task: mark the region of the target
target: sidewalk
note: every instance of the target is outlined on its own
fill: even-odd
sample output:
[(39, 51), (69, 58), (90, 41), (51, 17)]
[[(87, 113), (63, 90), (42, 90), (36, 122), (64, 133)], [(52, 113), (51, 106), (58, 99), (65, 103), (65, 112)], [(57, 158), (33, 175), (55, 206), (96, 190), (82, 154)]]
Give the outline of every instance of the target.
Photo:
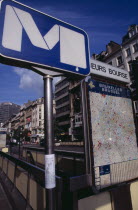
[(0, 210), (12, 210), (12, 208), (9, 202), (4, 190), (3, 189), (2, 185), (0, 183)]

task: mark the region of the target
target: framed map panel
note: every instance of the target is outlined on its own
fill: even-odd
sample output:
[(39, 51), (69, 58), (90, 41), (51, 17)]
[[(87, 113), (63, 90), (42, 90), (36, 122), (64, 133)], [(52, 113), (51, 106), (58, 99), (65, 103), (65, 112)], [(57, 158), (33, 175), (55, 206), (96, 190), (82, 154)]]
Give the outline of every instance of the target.
[[(107, 185), (116, 184), (113, 182), (114, 172), (114, 167), (117, 167), (118, 171), (118, 163), (126, 163), (127, 161), (138, 160), (138, 150), (135, 129), (134, 119), (132, 107), (132, 101), (130, 97), (130, 92), (128, 88), (120, 86), (98, 81), (90, 79), (88, 84), (89, 90), (90, 109), (91, 119), (92, 134), (94, 163), (95, 172), (97, 177), (99, 177), (101, 185), (105, 186)], [(128, 171), (124, 172), (122, 181), (126, 180), (125, 175)], [(132, 174), (133, 179), (136, 176)], [(120, 172), (117, 173), (122, 173), (120, 167)], [(116, 176), (120, 176), (119, 174)]]

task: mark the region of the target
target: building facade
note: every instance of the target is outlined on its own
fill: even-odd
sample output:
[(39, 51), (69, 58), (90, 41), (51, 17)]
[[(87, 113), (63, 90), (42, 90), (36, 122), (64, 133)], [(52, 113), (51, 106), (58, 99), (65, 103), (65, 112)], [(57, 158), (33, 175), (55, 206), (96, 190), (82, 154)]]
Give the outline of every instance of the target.
[(60, 139), (63, 141), (69, 141), (82, 140), (82, 115), (80, 89), (80, 80), (74, 79), (76, 80), (71, 80), (71, 78), (62, 78), (55, 86), (55, 92), (56, 112), (56, 120), (58, 127), (59, 131), (58, 135), (58, 139)]
[(8, 120), (9, 120), (11, 116), (16, 114), (19, 113), (20, 109), (20, 106), (16, 104), (8, 102), (2, 102), (4, 103), (0, 103), (0, 123), (4, 123)]
[(71, 81), (69, 91), (70, 89), (70, 104), (71, 108), (70, 117), (70, 127), (69, 132), (70, 130), (71, 140), (74, 141), (83, 141), (83, 135), (82, 118), (82, 110), (81, 93), (81, 85), (80, 80), (74, 80), (76, 81)]
[(58, 138), (64, 141), (65, 139), (65, 141), (70, 139), (69, 131), (70, 125), (70, 110), (71, 112), (70, 105), (70, 101), (69, 90), (70, 82), (67, 78), (63, 77), (62, 77), (60, 81), (58, 81), (55, 85), (55, 95), (56, 113), (56, 125), (58, 128), (57, 134)]
[(26, 119), (26, 108), (25, 104), (21, 106), (20, 111), (20, 125), (23, 131), (25, 129)]
[(31, 134), (32, 128), (32, 106), (33, 102), (31, 101), (27, 101), (29, 102), (25, 104), (25, 130), (26, 128), (29, 132), (30, 131)]
[(109, 64), (126, 70), (129, 71), (131, 70), (131, 61), (134, 60), (138, 60), (138, 25), (134, 24), (129, 26), (128, 31), (125, 36), (123, 36), (121, 44), (115, 43), (114, 41), (110, 41), (110, 43), (108, 43), (106, 47), (106, 51), (102, 51), (99, 55), (93, 54), (92, 58)]
[[(25, 135), (27, 140), (34, 142), (38, 140), (38, 141), (42, 138), (44, 138), (44, 98), (40, 98), (34, 101), (29, 101), (23, 105), (22, 105), (18, 114), (14, 115), (12, 115), (12, 117), (4, 123), (3, 122), (3, 127), (7, 128), (7, 131), (10, 136), (11, 134), (11, 138), (15, 133), (20, 133), (23, 137)], [(55, 100), (53, 100), (53, 114), (55, 118)], [(18, 129), (18, 132), (17, 131)]]
[(42, 98), (41, 98), (37, 99), (37, 100), (33, 102), (32, 107), (32, 138), (34, 138), (34, 139), (38, 137), (44, 137), (44, 99)]

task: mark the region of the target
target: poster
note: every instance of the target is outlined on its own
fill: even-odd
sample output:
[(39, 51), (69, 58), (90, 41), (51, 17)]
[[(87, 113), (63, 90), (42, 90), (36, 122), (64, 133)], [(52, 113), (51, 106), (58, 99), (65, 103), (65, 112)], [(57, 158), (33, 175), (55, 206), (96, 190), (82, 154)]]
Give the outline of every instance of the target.
[(91, 118), (92, 132), (93, 149), (94, 159), (94, 167), (102, 166), (131, 160), (138, 159), (138, 153), (133, 115), (132, 106), (132, 102), (130, 98), (130, 93), (128, 88), (123, 87), (93, 80), (90, 79), (88, 85), (89, 89)]

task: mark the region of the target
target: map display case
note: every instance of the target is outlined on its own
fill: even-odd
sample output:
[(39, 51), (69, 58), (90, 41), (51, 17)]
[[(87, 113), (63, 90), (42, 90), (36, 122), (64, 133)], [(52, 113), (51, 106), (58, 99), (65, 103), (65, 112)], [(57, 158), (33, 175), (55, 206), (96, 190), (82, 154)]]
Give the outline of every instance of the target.
[(134, 179), (138, 176), (138, 153), (137, 140), (136, 136), (132, 102), (130, 94), (130, 90), (125, 86), (126, 85), (122, 86), (118, 83), (114, 84), (110, 83), (112, 82), (96, 80), (92, 78), (88, 80), (89, 101), (91, 132), (93, 159), (94, 164), (93, 168), (95, 176), (95, 184), (97, 189), (103, 188), (123, 182)]

